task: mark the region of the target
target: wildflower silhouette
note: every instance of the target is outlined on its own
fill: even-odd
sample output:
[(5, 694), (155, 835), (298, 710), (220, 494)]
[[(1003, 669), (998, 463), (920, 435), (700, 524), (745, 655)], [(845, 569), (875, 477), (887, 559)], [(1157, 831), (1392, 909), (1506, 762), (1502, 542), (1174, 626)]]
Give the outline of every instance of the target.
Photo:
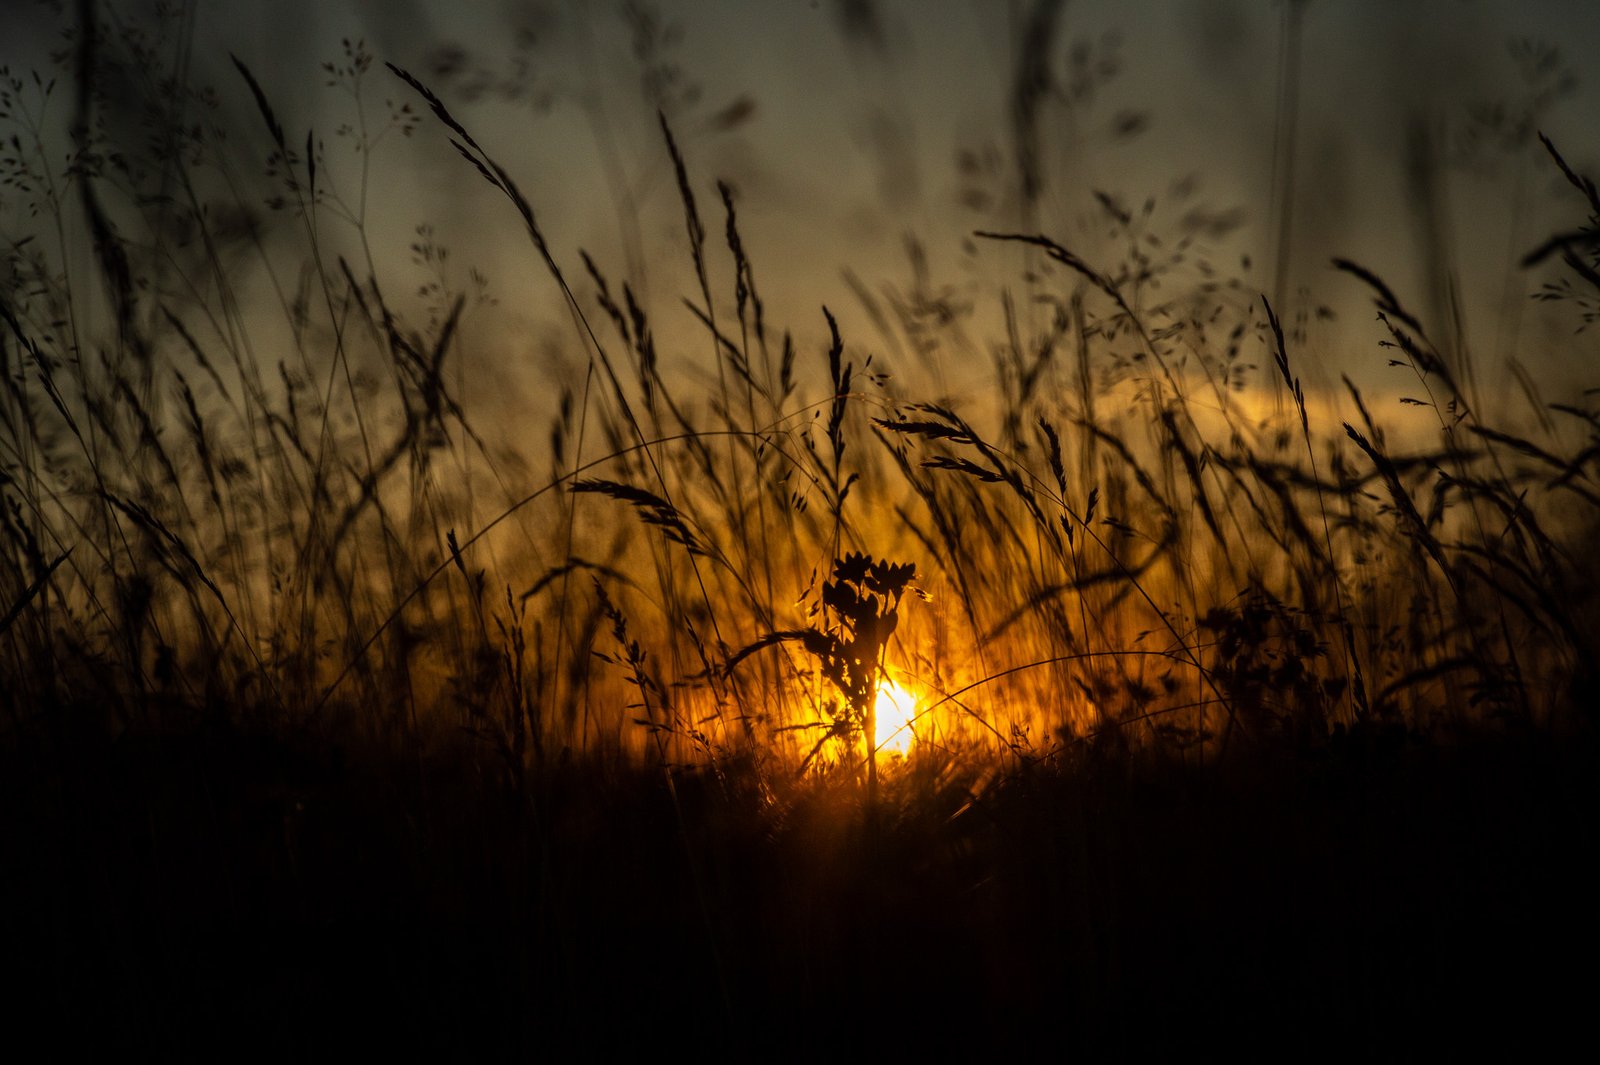
[[(727, 662), (728, 673), (754, 652), (783, 642), (798, 642), (819, 662), (820, 670), (843, 699), (827, 704), (833, 724), (804, 760), (807, 766), (830, 738), (852, 739), (856, 735), (875, 736), (874, 705), (876, 691), (883, 674), (883, 657), (888, 641), (898, 626), (900, 602), (915, 573), (915, 564), (881, 561), (854, 551), (834, 563), (833, 579), (823, 583), (819, 604), (813, 606), (812, 615), (822, 614), (821, 626), (768, 633), (735, 653)], [(869, 779), (876, 784), (875, 751), (869, 746)]]

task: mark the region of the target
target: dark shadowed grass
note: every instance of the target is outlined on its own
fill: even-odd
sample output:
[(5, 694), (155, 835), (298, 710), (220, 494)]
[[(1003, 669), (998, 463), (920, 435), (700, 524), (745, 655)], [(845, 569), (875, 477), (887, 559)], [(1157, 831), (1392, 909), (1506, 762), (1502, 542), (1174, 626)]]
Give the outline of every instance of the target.
[[(78, 144), (62, 172), (30, 107), (68, 89), (10, 81), (3, 116), (29, 135), (7, 174), (41, 222), (7, 218), (0, 440), (0, 656), (7, 922), (36, 976), (18, 1012), (125, 1049), (260, 1042), (279, 1054), (328, 1054), (318, 1028), (451, 1056), (674, 1044), (730, 1058), (884, 1046), (1125, 1054), (1198, 1047), (1288, 1055), (1408, 1056), (1488, 1035), (1527, 1041), (1529, 1019), (1579, 1007), (1550, 944), (1592, 944), (1594, 636), (1600, 418), (1588, 393), (1545, 405), (1531, 431), (1470, 403), (1452, 355), (1379, 275), (1347, 259), (1336, 264), (1373, 293), (1379, 354), (1409, 378), (1399, 412), (1305, 393), (1296, 338), (1266, 299), (1186, 278), (1178, 252), (1157, 262), (1133, 215), (1102, 195), (1108, 223), (1135, 251), (1105, 264), (1036, 232), (976, 234), (1032, 250), (1037, 315), (1002, 297), (992, 397), (928, 395), (920, 383), (941, 345), (962, 345), (960, 316), (927, 294), (862, 297), (897, 362), (894, 375), (822, 307), (814, 349), (767, 319), (731, 186), (719, 184), (720, 226), (703, 215), (694, 160), (663, 115), (661, 149), (682, 203), (697, 356), (668, 348), (637, 278), (551, 245), (513, 175), (424, 82), (395, 67), (389, 130), (446, 137), (462, 158), (462, 192), (488, 190), (531, 244), (543, 275), (517, 282), (570, 317), (544, 453), (514, 454), (472, 412), (480, 298), (431, 282), (415, 307), (313, 136), (295, 143), (250, 69), (236, 64), (266, 177), (247, 185), (216, 126), (137, 165), (114, 155), (95, 91), (129, 45), (85, 32), (71, 58)], [(1543, 142), (1591, 218), (1529, 254), (1565, 264), (1546, 310), (1581, 317), (1596, 300), (1594, 185)], [(885, 676), (917, 694), (916, 740), (904, 758), (869, 743)], [(1023, 198), (1036, 208), (1036, 118), (1024, 69), (1015, 101)], [(372, 58), (350, 43), (331, 75), (361, 105)], [(260, 315), (247, 276), (268, 278), (282, 321)], [(362, 173), (381, 134), (356, 125)], [(417, 261), (436, 268), (445, 256), (420, 232)], [(703, 395), (663, 365), (697, 365)]]

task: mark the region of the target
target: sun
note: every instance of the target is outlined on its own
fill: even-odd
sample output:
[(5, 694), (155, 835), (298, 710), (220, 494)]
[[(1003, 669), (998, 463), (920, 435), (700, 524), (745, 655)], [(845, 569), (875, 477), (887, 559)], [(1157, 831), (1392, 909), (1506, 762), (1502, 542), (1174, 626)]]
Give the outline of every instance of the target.
[(874, 744), (879, 751), (903, 756), (908, 753), (914, 738), (911, 724), (916, 716), (916, 699), (914, 695), (891, 680), (884, 679), (879, 681), (874, 704), (875, 728)]

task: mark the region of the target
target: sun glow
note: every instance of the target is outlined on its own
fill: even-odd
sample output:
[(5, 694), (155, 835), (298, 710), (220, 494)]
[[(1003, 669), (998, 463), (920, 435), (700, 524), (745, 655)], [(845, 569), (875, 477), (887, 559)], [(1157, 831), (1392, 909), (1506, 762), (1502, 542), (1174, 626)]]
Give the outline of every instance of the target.
[(879, 681), (874, 704), (875, 728), (875, 744), (880, 753), (907, 755), (914, 739), (912, 724), (916, 714), (916, 699), (914, 695), (891, 680), (886, 679)]

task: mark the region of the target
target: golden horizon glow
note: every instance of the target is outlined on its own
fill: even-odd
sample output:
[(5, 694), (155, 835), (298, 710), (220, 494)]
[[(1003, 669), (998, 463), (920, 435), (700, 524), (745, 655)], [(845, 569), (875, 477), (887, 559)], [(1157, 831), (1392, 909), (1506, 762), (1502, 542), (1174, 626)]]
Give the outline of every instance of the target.
[(905, 756), (909, 751), (915, 737), (911, 725), (916, 715), (916, 696), (893, 681), (885, 678), (879, 681), (874, 704), (875, 728), (874, 742), (879, 752)]

